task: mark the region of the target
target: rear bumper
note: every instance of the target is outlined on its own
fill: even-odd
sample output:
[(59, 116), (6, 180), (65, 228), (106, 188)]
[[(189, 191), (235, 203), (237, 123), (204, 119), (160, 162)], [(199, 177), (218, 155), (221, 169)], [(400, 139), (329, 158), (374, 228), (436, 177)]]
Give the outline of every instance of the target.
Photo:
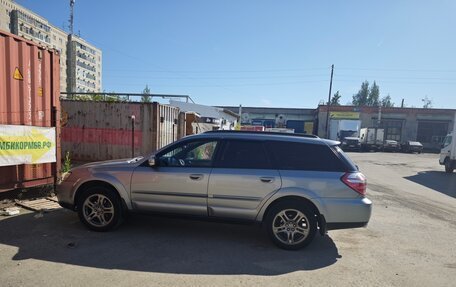
[(388, 151), (398, 151), (399, 149), (399, 147), (397, 146), (385, 146), (384, 145), (383, 150)]
[(370, 219), (372, 211), (372, 202), (367, 198), (353, 198), (347, 199), (333, 198), (325, 198), (319, 202), (324, 204), (324, 206), (319, 207), (320, 213), (324, 216), (328, 230), (334, 229), (353, 228), (366, 226)]

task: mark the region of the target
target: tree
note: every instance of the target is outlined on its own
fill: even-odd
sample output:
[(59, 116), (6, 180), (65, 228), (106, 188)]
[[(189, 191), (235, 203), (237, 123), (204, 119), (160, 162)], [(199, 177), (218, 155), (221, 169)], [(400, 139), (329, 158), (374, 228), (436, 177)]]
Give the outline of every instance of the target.
[(379, 96), (380, 94), (379, 87), (376, 83), (375, 80), (369, 91), (369, 93), (367, 101), (367, 105), (370, 106), (379, 106), (380, 102), (379, 101)]
[(357, 94), (353, 95), (353, 97), (352, 104), (356, 106), (363, 106), (367, 105), (368, 101), (369, 91), (369, 84), (367, 80), (362, 83), (361, 88), (358, 92)]
[(141, 97), (141, 102), (146, 103), (152, 102), (151, 101), (150, 90), (147, 84), (143, 91), (143, 95)]
[(338, 106), (342, 105), (340, 103), (340, 101), (341, 96), (338, 90), (333, 96), (331, 99), (330, 105), (334, 106)]
[(382, 98), (381, 101), (381, 106), (384, 107), (388, 108), (389, 107), (394, 107), (394, 103), (393, 103), (389, 94), (388, 95)]
[(428, 109), (428, 108), (432, 108), (432, 104), (433, 105), (431, 98), (430, 100), (426, 94), (425, 98), (422, 99), (423, 104), (423, 108)]

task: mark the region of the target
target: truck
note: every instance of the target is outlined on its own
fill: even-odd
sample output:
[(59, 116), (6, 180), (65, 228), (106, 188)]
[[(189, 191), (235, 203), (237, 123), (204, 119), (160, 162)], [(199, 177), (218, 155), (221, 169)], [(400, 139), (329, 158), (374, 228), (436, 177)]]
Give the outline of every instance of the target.
[(446, 136), (441, 147), (439, 162), (440, 165), (444, 165), (446, 174), (447, 173), (452, 173), (456, 167), (456, 115), (455, 113), (455, 118), (453, 122), (453, 131)]
[(360, 131), (360, 136), (361, 150), (364, 151), (375, 150), (379, 150), (382, 148), (384, 140), (384, 129), (382, 128), (373, 127), (369, 128), (361, 128)]
[(329, 139), (333, 140), (340, 141), (342, 142), (345, 138), (346, 137), (359, 137), (359, 130), (361, 125), (361, 121), (359, 120), (345, 120), (331, 119), (329, 128), (329, 130), (330, 128)]

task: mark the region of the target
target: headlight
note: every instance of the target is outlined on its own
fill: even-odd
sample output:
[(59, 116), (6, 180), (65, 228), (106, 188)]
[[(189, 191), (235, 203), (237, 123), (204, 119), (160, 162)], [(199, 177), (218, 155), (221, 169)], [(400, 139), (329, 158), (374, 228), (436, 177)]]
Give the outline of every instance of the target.
[(63, 173), (59, 181), (59, 183), (63, 182), (64, 181), (71, 175), (71, 171), (65, 173)]

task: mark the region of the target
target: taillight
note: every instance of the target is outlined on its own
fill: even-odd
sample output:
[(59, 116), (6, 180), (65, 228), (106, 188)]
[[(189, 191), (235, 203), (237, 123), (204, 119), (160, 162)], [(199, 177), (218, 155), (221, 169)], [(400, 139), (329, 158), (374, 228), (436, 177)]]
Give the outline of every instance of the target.
[(367, 182), (366, 178), (362, 173), (358, 172), (353, 172), (351, 173), (345, 173), (341, 178), (342, 182), (346, 184), (349, 187), (358, 193), (364, 196), (366, 194)]

